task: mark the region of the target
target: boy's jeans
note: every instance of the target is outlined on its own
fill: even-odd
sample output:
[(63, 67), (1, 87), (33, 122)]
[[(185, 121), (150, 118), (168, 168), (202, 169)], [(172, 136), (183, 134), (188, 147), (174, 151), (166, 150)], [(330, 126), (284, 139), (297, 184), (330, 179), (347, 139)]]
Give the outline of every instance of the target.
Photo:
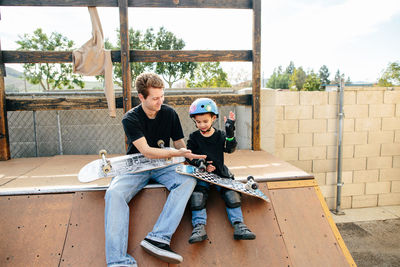
[[(232, 225), (233, 225), (234, 222), (243, 222), (243, 216), (242, 212), (241, 207), (234, 208), (230, 208), (226, 207), (228, 218)], [(203, 208), (205, 209), (194, 211), (192, 211), (192, 226), (194, 227), (198, 224), (204, 224), (205, 226), (207, 219), (207, 215), (206, 208)], [(210, 183), (208, 183), (204, 181), (199, 180), (198, 179), (197, 184), (205, 187), (208, 188), (210, 187)], [(220, 192), (221, 188), (220, 186), (216, 186), (217, 190)]]
[[(162, 211), (152, 231), (145, 237), (152, 240), (168, 244), (170, 244), (171, 238), (179, 224), (183, 215), (188, 200), (196, 184), (196, 180), (191, 177), (179, 174), (175, 172), (176, 165), (172, 165), (167, 167), (134, 174), (128, 174), (115, 177), (112, 181), (105, 195), (105, 224), (106, 258), (108, 264), (131, 264), (136, 263), (133, 257), (127, 254), (129, 223), (129, 208), (128, 203), (151, 179), (165, 186), (170, 192)], [(141, 223), (139, 221), (134, 223)]]

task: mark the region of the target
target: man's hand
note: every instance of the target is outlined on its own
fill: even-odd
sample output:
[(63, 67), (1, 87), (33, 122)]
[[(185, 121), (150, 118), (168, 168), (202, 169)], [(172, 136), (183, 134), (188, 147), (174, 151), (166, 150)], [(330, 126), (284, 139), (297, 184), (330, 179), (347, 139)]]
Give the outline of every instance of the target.
[(185, 148), (179, 148), (181, 149), (177, 150), (179, 154), (179, 155), (176, 156), (182, 156), (186, 158), (188, 158), (192, 160), (193, 159), (204, 159), (208, 156), (204, 155), (200, 155), (194, 154), (189, 150)]

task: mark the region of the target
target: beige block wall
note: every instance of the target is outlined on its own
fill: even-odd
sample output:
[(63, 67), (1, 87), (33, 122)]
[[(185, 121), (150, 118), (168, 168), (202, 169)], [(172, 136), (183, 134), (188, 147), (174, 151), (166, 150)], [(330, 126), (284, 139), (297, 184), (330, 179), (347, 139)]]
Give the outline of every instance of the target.
[[(370, 87), (366, 88), (356, 88), (346, 87), (344, 94), (343, 164), (342, 178), (344, 183), (342, 191), (341, 208), (353, 208), (392, 205), (400, 205), (400, 87), (390, 92), (385, 88)], [(263, 89), (261, 93), (261, 148), (314, 175), (330, 208), (335, 208), (336, 202), (336, 197), (338, 125), (337, 115), (338, 111), (338, 92), (278, 91), (280, 90)]]

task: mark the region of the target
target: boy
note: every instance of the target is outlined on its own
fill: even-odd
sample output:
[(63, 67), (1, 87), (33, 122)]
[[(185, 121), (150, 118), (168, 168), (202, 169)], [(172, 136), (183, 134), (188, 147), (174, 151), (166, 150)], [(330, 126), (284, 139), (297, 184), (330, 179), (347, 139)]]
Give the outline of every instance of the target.
[[(214, 128), (213, 124), (219, 115), (217, 106), (215, 102), (208, 98), (201, 98), (194, 101), (190, 107), (189, 111), (190, 117), (194, 120), (198, 130), (190, 134), (186, 147), (196, 154), (207, 155), (206, 162), (207, 162), (206, 171), (211, 172), (228, 179), (234, 179), (233, 176), (224, 164), (224, 152), (231, 153), (235, 151), (237, 144), (234, 135), (234, 130), (235, 114), (230, 112), (228, 121), (224, 116), (226, 132), (221, 131)], [(192, 211), (192, 224), (194, 228), (188, 243), (200, 242), (207, 239), (205, 227), (207, 218), (206, 209), (206, 201), (210, 184), (199, 179), (190, 199), (190, 207)], [(238, 192), (217, 186), (217, 189), (220, 193), (226, 204), (226, 208), (229, 219), (234, 228), (234, 240), (250, 240), (256, 238), (255, 234), (251, 232), (243, 222), (243, 215), (242, 215), (240, 194)], [(199, 166), (201, 160), (188, 160), (191, 164)]]

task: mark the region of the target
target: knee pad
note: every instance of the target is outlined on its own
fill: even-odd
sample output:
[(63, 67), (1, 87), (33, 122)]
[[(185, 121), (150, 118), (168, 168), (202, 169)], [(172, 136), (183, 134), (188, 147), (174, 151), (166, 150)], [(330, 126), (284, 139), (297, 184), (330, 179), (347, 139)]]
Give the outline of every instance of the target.
[(208, 196), (207, 189), (201, 186), (196, 186), (190, 198), (190, 209), (193, 210), (200, 210), (205, 209)]
[(222, 192), (222, 196), (224, 200), (227, 207), (232, 208), (236, 208), (241, 206), (241, 197), (239, 193), (235, 191), (231, 190), (225, 190)]

